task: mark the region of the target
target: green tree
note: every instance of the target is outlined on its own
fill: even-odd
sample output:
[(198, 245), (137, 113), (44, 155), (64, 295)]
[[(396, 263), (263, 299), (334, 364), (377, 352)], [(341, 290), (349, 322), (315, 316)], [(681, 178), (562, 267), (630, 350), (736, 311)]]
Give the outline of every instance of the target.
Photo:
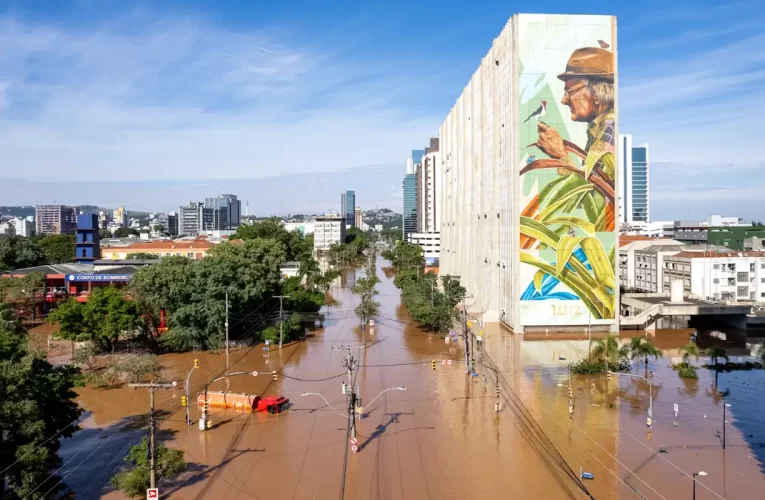
[(621, 343), (616, 335), (608, 335), (604, 338), (599, 338), (592, 341), (593, 345), (592, 352), (592, 358), (597, 361), (605, 362), (609, 370), (616, 371), (623, 371), (629, 368), (629, 363), (625, 368), (624, 364), (629, 359), (630, 351), (629, 346)]
[(728, 362), (729, 358), (727, 350), (722, 347), (718, 346), (713, 346), (705, 350), (705, 354), (711, 358), (712, 362), (716, 370), (718, 363), (719, 359), (725, 359), (726, 363)]
[(159, 255), (155, 253), (142, 252), (133, 253), (128, 255), (128, 260), (156, 260), (161, 259)]
[(307, 258), (300, 262), (299, 275), (301, 278), (305, 278), (308, 285), (313, 287), (316, 283), (317, 278), (321, 275), (321, 270), (318, 263), (315, 259), (311, 258)]
[(74, 400), (76, 394), (72, 389), (80, 380), (79, 370), (71, 366), (53, 367), (42, 354), (35, 354), (27, 350), (26, 333), (13, 316), (13, 312), (8, 306), (0, 305), (0, 472), (0, 498), (37, 500), (44, 497), (53, 498), (63, 493), (66, 488), (56, 473), (62, 462), (57, 453), (62, 439), (70, 437), (78, 428), (75, 424), (81, 412)]
[(251, 240), (256, 239), (262, 239), (275, 240), (283, 244), (287, 254), (286, 259), (292, 261), (292, 260), (303, 261), (311, 256), (313, 242), (309, 248), (305, 240), (298, 231), (287, 231), (282, 220), (277, 217), (273, 217), (250, 225), (241, 225), (231, 239)]
[(30, 273), (22, 277), (10, 279), (0, 279), (0, 301), (9, 303), (22, 312), (22, 316), (30, 317), (36, 320), (37, 309), (37, 305), (43, 294), (44, 276), (42, 273)]
[(139, 236), (140, 234), (138, 231), (132, 228), (125, 227), (121, 227), (114, 231), (114, 237), (119, 238), (127, 238), (131, 236)]
[(9, 235), (0, 235), (0, 271), (19, 269), (41, 265), (46, 263), (46, 257), (44, 252), (37, 243), (36, 239), (20, 237)]
[(300, 313), (314, 313), (319, 311), (324, 303), (324, 293), (317, 291), (312, 288), (308, 289), (302, 285), (299, 277), (293, 277), (284, 280), (282, 284), (281, 295), (288, 296), (286, 300), (287, 306), (290, 310)]
[(169, 332), (162, 337), (162, 343), (170, 349), (183, 350), (194, 348), (215, 348), (221, 345), (225, 330), (225, 299), (227, 291), (229, 296), (230, 338), (235, 338), (239, 335), (249, 335), (260, 328), (263, 316), (252, 313), (281, 292), (281, 266), (287, 259), (285, 247), (279, 240), (257, 238), (239, 243), (223, 243), (210, 250), (205, 258), (199, 261), (191, 261), (185, 258), (167, 257), (156, 264), (142, 269), (135, 274), (131, 284), (131, 295), (140, 303), (141, 308), (156, 326), (159, 320), (161, 308), (165, 310), (168, 321)]
[(655, 346), (650, 340), (642, 336), (636, 336), (631, 339), (629, 348), (632, 360), (644, 358), (645, 374), (646, 379), (648, 375), (648, 358), (653, 356), (655, 360), (663, 355), (662, 351)]
[(106, 239), (114, 237), (113, 236), (112, 232), (107, 229), (102, 229), (100, 230), (99, 231), (99, 237), (101, 240)]
[(459, 281), (448, 275), (441, 277), (445, 298), (450, 307), (453, 308), (466, 297), (466, 289), (460, 285)]
[(394, 247), (386, 250), (382, 253), (383, 257), (391, 261), (392, 265), (399, 270), (406, 269), (413, 267), (424, 267), (425, 262), (421, 247), (404, 241), (398, 241)]
[(75, 239), (74, 235), (64, 234), (52, 235), (41, 238), (38, 243), (40, 247), (44, 252), (47, 264), (56, 264), (72, 262), (75, 258)]
[[(115, 487), (123, 492), (129, 497), (144, 497), (150, 485), (150, 464), (148, 450), (148, 441), (145, 437), (139, 444), (132, 447), (124, 459), (133, 469), (118, 473), (112, 478), (111, 482)], [(183, 450), (171, 449), (160, 443), (156, 447), (156, 454), (155, 475), (158, 483), (165, 479), (171, 479), (179, 475), (186, 467)]]
[(89, 341), (97, 343), (104, 350), (113, 351), (121, 334), (133, 335), (141, 331), (145, 326), (136, 302), (126, 299), (124, 291), (110, 286), (95, 289), (89, 296), (87, 302), (81, 303), (72, 298), (62, 304), (48, 315), (48, 322), (58, 325), (58, 333), (62, 338), (74, 340)]
[(316, 286), (318, 287), (326, 293), (327, 293), (336, 279), (340, 276), (340, 272), (334, 269), (329, 269), (319, 276), (315, 278)]
[(679, 348), (682, 355), (683, 361), (684, 364), (690, 366), (690, 362), (691, 356), (697, 360), (699, 359), (700, 353), (698, 346), (694, 343), (690, 343)]

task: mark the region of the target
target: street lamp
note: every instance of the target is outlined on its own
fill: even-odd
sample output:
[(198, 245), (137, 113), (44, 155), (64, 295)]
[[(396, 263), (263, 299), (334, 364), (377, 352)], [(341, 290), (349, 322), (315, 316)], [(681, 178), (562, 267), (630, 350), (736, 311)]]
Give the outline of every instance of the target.
[(304, 393), (300, 395), (304, 397), (313, 395), (322, 398), (329, 408), (339, 415), (344, 418), (347, 418), (347, 415), (345, 415), (338, 411), (333, 408), (331, 404), (322, 394), (313, 392), (307, 392), (309, 393)]
[(383, 394), (387, 392), (395, 390), (401, 391), (405, 391), (408, 389), (405, 387), (396, 387), (392, 388), (389, 388), (385, 390), (384, 390), (374, 398), (373, 399), (367, 406), (371, 406), (373, 402)]
[(200, 364), (199, 359), (194, 359), (194, 363), (192, 369), (188, 373), (185, 384), (186, 408), (186, 417), (187, 425), (191, 425), (190, 412), (190, 378), (192, 374), (195, 369), (199, 368)]
[(725, 451), (726, 447), (726, 408), (731, 406), (730, 404), (726, 403), (725, 403), (723, 407), (723, 448)]
[(693, 500), (697, 499), (696, 498), (696, 477), (699, 476), (707, 476), (707, 473), (703, 471), (698, 471), (700, 472), (696, 472), (692, 473), (693, 479)]

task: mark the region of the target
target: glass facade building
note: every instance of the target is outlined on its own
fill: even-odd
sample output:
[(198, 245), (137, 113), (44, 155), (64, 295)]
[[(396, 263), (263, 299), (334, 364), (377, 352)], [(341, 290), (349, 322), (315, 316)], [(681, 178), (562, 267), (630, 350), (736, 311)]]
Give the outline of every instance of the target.
[(351, 227), (355, 227), (355, 209), (356, 205), (355, 196), (355, 191), (349, 190), (341, 194), (341, 208), (339, 213), (345, 220), (347, 225)]
[(403, 237), (404, 241), (408, 241), (407, 239), (408, 235), (417, 232), (417, 178), (416, 174), (405, 174), (403, 181)]
[(645, 222), (650, 222), (649, 157), (649, 148), (647, 144), (635, 147), (632, 146), (632, 135), (624, 134), (619, 137), (620, 141), (619, 164), (622, 183), (621, 188), (620, 223)]

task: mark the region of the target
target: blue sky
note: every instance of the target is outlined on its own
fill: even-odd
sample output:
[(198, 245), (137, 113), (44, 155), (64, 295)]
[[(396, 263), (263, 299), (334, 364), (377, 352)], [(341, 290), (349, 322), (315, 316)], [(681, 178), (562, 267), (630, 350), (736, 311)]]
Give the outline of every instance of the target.
[[(5, 0), (0, 6), (0, 205), (45, 202), (123, 204), (139, 209), (168, 210), (198, 195), (201, 187), (240, 194), (256, 213), (293, 211), (297, 196), (303, 211), (337, 208), (341, 189), (356, 189), (361, 206), (385, 206), (400, 210), (400, 181), (408, 151), (425, 146), (511, 14), (540, 11), (537, 2), (449, 2), (355, 2), (169, 1), (157, 2), (96, 0), (56, 1)], [(620, 128), (638, 143), (651, 144), (653, 218), (704, 218), (709, 212), (765, 219), (765, 160), (760, 149), (765, 121), (765, 13), (753, 1), (723, 5), (711, 2), (568, 2), (550, 1), (543, 5), (548, 13), (614, 13), (619, 19)], [(312, 182), (311, 174), (324, 176), (325, 183)], [(295, 197), (277, 196), (283, 190)]]

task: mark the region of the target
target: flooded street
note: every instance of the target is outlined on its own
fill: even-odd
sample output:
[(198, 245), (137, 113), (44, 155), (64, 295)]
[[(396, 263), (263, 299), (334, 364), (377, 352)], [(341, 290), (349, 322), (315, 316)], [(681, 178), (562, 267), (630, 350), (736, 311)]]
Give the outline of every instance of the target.
[[(212, 430), (199, 432), (197, 405), (191, 404), (192, 426), (187, 426), (179, 403), (186, 375), (196, 357), (202, 364), (191, 376), (192, 402), (206, 381), (225, 372), (225, 354), (193, 353), (163, 355), (164, 379), (179, 381), (176, 389), (156, 392), (157, 407), (164, 419), (160, 428), (168, 446), (184, 449), (189, 468), (177, 481), (160, 485), (161, 498), (185, 499), (320, 499), (341, 497), (346, 449), (347, 416), (341, 383), (348, 380), (340, 345), (353, 345), (364, 415), (358, 424), (359, 454), (348, 453), (345, 499), (454, 498), (513, 498), (576, 499), (588, 497), (579, 483), (580, 467), (595, 477), (582, 483), (594, 498), (691, 498), (692, 480), (683, 474), (704, 470), (709, 475), (698, 478), (697, 498), (748, 498), (765, 487), (763, 468), (765, 402), (761, 396), (765, 381), (762, 371), (720, 373), (715, 392), (713, 372), (700, 367), (698, 381), (684, 381), (669, 367), (680, 346), (688, 343), (688, 331), (657, 332), (656, 343), (665, 353), (662, 359), (651, 361), (654, 427), (647, 433), (648, 386), (645, 381), (623, 378), (606, 383), (605, 377), (572, 377), (575, 409), (569, 418), (567, 364), (587, 356), (587, 336), (515, 336), (497, 324), (485, 326), (483, 347), (476, 352), (478, 377), (467, 377), (462, 345), (446, 344), (442, 338), (419, 331), (400, 305), (399, 292), (380, 267), (387, 262), (378, 258), (380, 312), (365, 348), (354, 311), (359, 299), (349, 292), (358, 271), (349, 271), (332, 293), (337, 302), (325, 308), (324, 328), (313, 331), (307, 339), (266, 353), (262, 345), (230, 352), (230, 370), (260, 373), (230, 378), (230, 392), (286, 396), (293, 406), (283, 414), (247, 413), (211, 408)], [(80, 498), (125, 498), (107, 485), (130, 445), (147, 431), (128, 416), (148, 414), (149, 392), (124, 387), (116, 389), (81, 388), (80, 404), (89, 411), (81, 431), (62, 443), (63, 475)], [(721, 446), (723, 391), (729, 391), (725, 451)], [(497, 365), (504, 404), (499, 414), (494, 411)], [(226, 390), (225, 380), (211, 385), (209, 390)], [(680, 406), (676, 428), (673, 422), (673, 404)], [(331, 406), (317, 396), (300, 396), (307, 392), (323, 394)], [(391, 390), (372, 400), (385, 389), (405, 386), (407, 391)], [(642, 360), (633, 374), (643, 375)], [(276, 383), (270, 378), (273, 370), (279, 372)]]

